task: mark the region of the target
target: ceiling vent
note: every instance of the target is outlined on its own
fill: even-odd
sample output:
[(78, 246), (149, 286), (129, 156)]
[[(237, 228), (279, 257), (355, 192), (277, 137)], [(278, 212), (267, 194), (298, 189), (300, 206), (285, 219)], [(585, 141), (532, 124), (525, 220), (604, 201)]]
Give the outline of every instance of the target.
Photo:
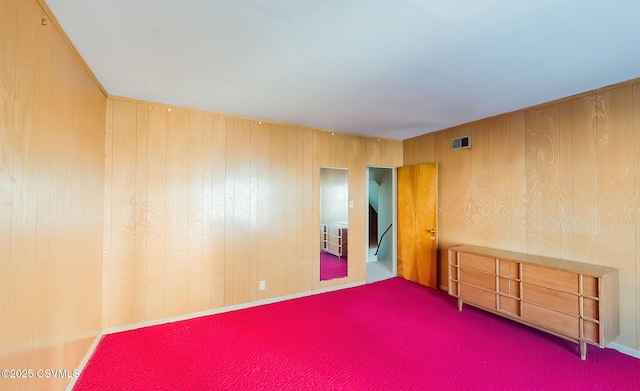
[(464, 136), (466, 137), (453, 138), (452, 141), (452, 150), (465, 149), (471, 148), (470, 141), (470, 136)]

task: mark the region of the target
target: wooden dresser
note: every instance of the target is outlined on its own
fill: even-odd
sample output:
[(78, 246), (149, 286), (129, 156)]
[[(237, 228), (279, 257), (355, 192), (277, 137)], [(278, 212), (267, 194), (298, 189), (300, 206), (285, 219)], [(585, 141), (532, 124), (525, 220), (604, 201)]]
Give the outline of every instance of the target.
[(614, 268), (474, 246), (461, 246), (449, 248), (449, 294), (458, 298), (459, 310), (466, 303), (574, 342), (579, 343), (581, 359), (586, 359), (586, 343), (604, 347), (619, 335), (619, 300), (618, 271)]
[(327, 224), (321, 224), (320, 231), (320, 240), (321, 250), (332, 254), (338, 256), (340, 260), (344, 257), (347, 257), (348, 243), (348, 232), (347, 225), (343, 223), (331, 223)]

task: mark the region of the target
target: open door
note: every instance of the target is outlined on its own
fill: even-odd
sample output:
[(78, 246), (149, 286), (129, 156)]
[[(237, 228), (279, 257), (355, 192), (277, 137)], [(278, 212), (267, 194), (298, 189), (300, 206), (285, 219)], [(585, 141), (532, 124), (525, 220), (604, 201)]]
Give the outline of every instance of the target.
[(437, 164), (424, 164), (400, 167), (397, 172), (398, 210), (398, 276), (433, 288), (437, 288), (437, 261), (436, 257), (437, 245)]

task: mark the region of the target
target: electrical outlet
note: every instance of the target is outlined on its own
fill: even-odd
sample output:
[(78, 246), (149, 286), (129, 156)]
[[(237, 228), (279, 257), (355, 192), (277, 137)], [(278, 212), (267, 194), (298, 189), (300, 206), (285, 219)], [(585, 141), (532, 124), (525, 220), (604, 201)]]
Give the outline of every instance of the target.
[(265, 290), (266, 288), (266, 284), (265, 280), (261, 280), (260, 282), (259, 280), (259, 290)]

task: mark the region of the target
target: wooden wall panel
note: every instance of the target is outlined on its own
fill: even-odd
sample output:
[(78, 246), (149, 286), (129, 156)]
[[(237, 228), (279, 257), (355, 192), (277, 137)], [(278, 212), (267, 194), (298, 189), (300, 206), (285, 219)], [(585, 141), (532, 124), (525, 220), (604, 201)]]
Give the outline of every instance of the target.
[(358, 260), (366, 259), (365, 249), (369, 245), (365, 242), (366, 232), (366, 227), (362, 222), (366, 222), (366, 213), (368, 213), (368, 198), (366, 192), (366, 167), (362, 164), (366, 159), (367, 154), (366, 145), (366, 140), (358, 136), (346, 135), (346, 147), (349, 152), (347, 165), (348, 169), (349, 196), (348, 197), (349, 202), (353, 202), (353, 207), (349, 206), (349, 227), (348, 232), (349, 238), (348, 247), (348, 274), (350, 278), (358, 281), (362, 281), (366, 279), (366, 267), (364, 262), (359, 262)]
[(211, 298), (212, 264), (211, 260), (213, 256), (213, 232), (212, 228), (213, 210), (213, 151), (212, 147), (213, 143), (213, 116), (209, 113), (203, 113), (202, 134), (202, 198), (201, 202), (202, 212), (202, 244), (200, 285), (201, 295), (200, 302), (201, 308), (211, 308)]
[(147, 277), (147, 237), (148, 185), (147, 181), (148, 161), (148, 133), (149, 107), (145, 105), (137, 105), (136, 108), (135, 170), (134, 217), (135, 227), (134, 250), (134, 298), (133, 302), (134, 320), (140, 321), (146, 318), (146, 299), (147, 293), (145, 288)]
[(189, 110), (172, 108), (167, 114), (167, 137), (166, 174), (167, 181), (166, 194), (167, 198), (166, 209), (166, 235), (165, 239), (166, 247), (165, 280), (165, 313), (168, 317), (182, 314), (188, 306), (188, 291), (186, 286), (188, 279), (188, 263), (189, 205), (189, 180), (188, 176), (189, 160)]
[[(102, 267), (102, 282), (101, 286), (102, 290), (101, 322), (103, 327), (109, 324), (110, 314), (110, 298), (111, 284), (110, 280), (111, 276), (112, 240), (112, 202), (113, 196), (112, 192), (113, 188), (113, 114), (114, 101), (109, 100), (106, 102), (105, 125), (105, 171), (104, 192), (105, 190), (104, 203), (103, 238), (103, 245), (102, 254), (103, 258)], [(56, 198), (61, 199), (61, 197)]]
[[(225, 278), (226, 256), (227, 252), (226, 245), (226, 229), (227, 221), (231, 224), (232, 220), (228, 219), (226, 215), (227, 194), (226, 193), (226, 174), (227, 170), (226, 163), (226, 130), (225, 117), (213, 113), (211, 130), (212, 134), (212, 177), (210, 184), (212, 187), (212, 211), (211, 226), (212, 246), (211, 269), (211, 308), (218, 308), (229, 304), (225, 302)], [(158, 317), (149, 319), (156, 319), (162, 316)]]
[(54, 106), (55, 102), (52, 98), (55, 84), (53, 63), (54, 29), (41, 29), (39, 60), (39, 90), (38, 115), (39, 123), (35, 147), (38, 158), (37, 174), (38, 182), (36, 200), (36, 207), (37, 215), (35, 253), (36, 257), (35, 269), (34, 326), (33, 334), (35, 335), (34, 345), (39, 347), (47, 344), (47, 300), (48, 294), (47, 283), (49, 267), (54, 266), (50, 261), (50, 241), (52, 221), (51, 217), (52, 211), (50, 207), (51, 199), (51, 188), (53, 157), (51, 145), (55, 132), (53, 128)]
[(512, 220), (510, 224), (511, 228), (511, 247), (512, 251), (527, 252), (527, 215), (526, 170), (526, 157), (524, 152), (526, 145), (525, 112), (520, 112), (510, 115), (510, 137), (511, 141), (509, 155), (510, 157), (509, 166), (511, 170), (511, 185), (509, 203), (513, 211)]
[[(102, 236), (104, 201), (106, 97), (64, 35), (36, 0), (3, 0), (0, 4), (0, 254), (0, 353), (0, 368), (76, 368), (100, 329), (102, 315), (100, 305), (102, 278)], [(67, 379), (0, 380), (1, 389), (62, 389)]]
[[(36, 198), (38, 183), (35, 174), (38, 168), (38, 151), (32, 147), (37, 144), (39, 117), (31, 114), (38, 112), (39, 90), (39, 58), (41, 10), (35, 2), (20, 2), (18, 6), (16, 58), (16, 85), (15, 118), (13, 140), (14, 144), (13, 157), (13, 213), (10, 254), (11, 254), (9, 287), (18, 287), (28, 282), (35, 283), (35, 266), (36, 260), (35, 241), (37, 217)], [(34, 320), (34, 289), (24, 289), (20, 294), (9, 295), (9, 339), (15, 348), (24, 350), (33, 349), (32, 325)]]
[(200, 112), (189, 112), (188, 157), (188, 239), (187, 266), (187, 284), (186, 282), (188, 311), (193, 312), (202, 309), (202, 289), (203, 259), (203, 235), (204, 231), (203, 210), (203, 202), (205, 198), (203, 186), (204, 162), (204, 115)]
[(572, 100), (572, 122), (573, 126), (572, 133), (573, 160), (572, 164), (573, 174), (572, 190), (574, 233), (573, 253), (576, 260), (592, 262), (598, 258), (598, 219), (596, 206), (598, 197), (598, 177), (597, 173), (598, 165), (596, 122), (596, 95), (591, 95)]
[(304, 228), (303, 239), (303, 261), (300, 291), (305, 292), (313, 290), (314, 286), (314, 282), (319, 277), (314, 277), (319, 271), (317, 267), (316, 256), (319, 252), (319, 241), (314, 239), (316, 231), (315, 227), (319, 227), (319, 213), (317, 216), (314, 209), (315, 195), (320, 193), (314, 191), (314, 164), (317, 160), (317, 148), (314, 147), (314, 132), (310, 129), (303, 129), (304, 135), (301, 149), (303, 156), (299, 175), (303, 178), (301, 187), (298, 191), (302, 193), (302, 200), (300, 218), (299, 225)]
[(637, 265), (635, 258), (635, 248), (638, 244), (635, 238), (635, 210), (637, 201), (635, 195), (634, 155), (633, 132), (633, 87), (628, 85), (597, 94), (597, 118), (596, 122), (598, 146), (598, 239), (600, 243), (598, 262), (618, 268), (620, 272), (620, 321), (621, 335), (618, 341), (627, 346), (637, 346), (637, 329), (636, 325), (638, 305), (633, 299), (636, 295), (635, 272)]
[(122, 102), (114, 102), (113, 111), (113, 133), (112, 137), (113, 163), (111, 182), (114, 190), (111, 197), (112, 217), (111, 215), (112, 231), (111, 239), (112, 253), (110, 258), (111, 264), (111, 271), (109, 300), (110, 304), (109, 323), (119, 325), (126, 324), (128, 319), (132, 319), (134, 312), (135, 242), (136, 238), (135, 206), (136, 173), (136, 122), (137, 110), (136, 105), (129, 105)]
[[(640, 83), (633, 84), (633, 102), (634, 124), (634, 142), (635, 172), (635, 198), (637, 203), (640, 198), (640, 111)], [(635, 277), (636, 285), (636, 301), (637, 305), (636, 318), (636, 346), (640, 348), (640, 245), (635, 245), (635, 265), (636, 273)], [(640, 238), (640, 205), (636, 204), (635, 211), (636, 226), (635, 233), (635, 238)]]
[[(10, 294), (10, 269), (11, 239), (13, 207), (13, 164), (15, 100), (16, 62), (15, 56), (16, 50), (17, 0), (0, 1), (0, 254), (6, 254), (0, 261), (0, 319), (8, 319), (10, 314), (9, 306)], [(0, 322), (0, 357), (6, 356), (9, 351), (9, 322)]]
[[(147, 168), (146, 179), (147, 185), (146, 218), (146, 243), (145, 306), (145, 319), (153, 319), (165, 315), (165, 273), (166, 245), (165, 238), (167, 222), (167, 162), (167, 108), (154, 105), (148, 108), (147, 153)], [(104, 295), (103, 308), (111, 305), (108, 295)], [(105, 187), (105, 199), (111, 197), (112, 190)], [(105, 279), (110, 277), (110, 271), (105, 271)], [(106, 156), (108, 162), (111, 152), (107, 149)], [(105, 209), (105, 220), (110, 218)], [(105, 327), (111, 325), (103, 321)]]
[[(105, 195), (105, 247), (103, 276), (106, 284), (103, 307), (112, 315), (102, 323), (105, 327), (157, 319), (365, 280), (365, 178), (371, 138), (257, 120), (117, 98), (108, 99)], [(319, 282), (319, 167), (340, 167), (349, 169), (349, 198), (355, 202), (349, 216), (350, 236), (349, 278)], [(402, 160), (402, 141), (375, 139), (381, 148), (374, 162), (390, 168)], [(259, 290), (259, 281), (266, 281), (266, 289)], [(121, 140), (119, 134), (131, 136)]]
[[(434, 157), (434, 161), (438, 163), (437, 169), (438, 173), (438, 244), (437, 256), (438, 260), (438, 286), (445, 287), (448, 279), (448, 255), (446, 249), (456, 245), (459, 241), (459, 228), (461, 224), (462, 213), (456, 209), (457, 204), (456, 201), (461, 195), (458, 189), (458, 180), (456, 176), (455, 166), (453, 158), (453, 152), (457, 153), (462, 151), (452, 151), (450, 147), (452, 130), (446, 130), (437, 133), (433, 133)], [(424, 154), (420, 153), (418, 158), (417, 156), (406, 158), (413, 164), (417, 164), (428, 163), (427, 158)], [(453, 195), (450, 197), (441, 197), (440, 194), (448, 194)], [(407, 147), (411, 148), (411, 143), (404, 141)]]
[(249, 121), (250, 131), (250, 156), (249, 160), (250, 166), (249, 189), (249, 227), (250, 231), (249, 242), (249, 261), (248, 284), (248, 293), (249, 301), (255, 301), (257, 298), (257, 293), (259, 289), (257, 275), (257, 270), (260, 254), (258, 249), (261, 248), (261, 241), (264, 240), (264, 234), (258, 231), (258, 155), (259, 129), (260, 124), (256, 121)]
[[(255, 246), (255, 250), (257, 254), (256, 261), (256, 281), (271, 281), (270, 274), (271, 264), (270, 247), (271, 242), (270, 238), (272, 230), (270, 204), (271, 206), (271, 173), (270, 164), (271, 134), (271, 125), (268, 123), (260, 123), (258, 127), (257, 164), (256, 178), (257, 186), (257, 236)], [(256, 300), (268, 299), (270, 284), (266, 285), (264, 290), (258, 290), (256, 294)]]
[[(439, 164), (439, 199), (440, 279), (446, 283), (446, 251), (451, 245), (476, 244), (546, 256), (571, 258), (579, 261), (616, 267), (620, 270), (621, 320), (621, 335), (615, 342), (638, 350), (640, 331), (640, 261), (638, 217), (640, 185), (639, 103), (640, 79), (629, 82), (558, 101), (433, 133), (435, 162)], [(404, 141), (404, 162), (422, 163), (418, 150), (424, 149), (426, 135)], [(450, 138), (472, 134), (472, 149), (451, 151)]]
[[(286, 126), (286, 185), (285, 194), (286, 204), (284, 228), (286, 232), (295, 232), (298, 228), (297, 223), (298, 173), (297, 169), (298, 163), (298, 142), (299, 130), (292, 126)], [(301, 275), (301, 270), (298, 266), (302, 264), (298, 252), (301, 244), (300, 235), (291, 235), (286, 242), (286, 250), (282, 255), (285, 265), (284, 284), (284, 294), (291, 294), (296, 292), (296, 286)]]
[(248, 120), (228, 117), (227, 122), (234, 121), (233, 134), (233, 172), (232, 183), (233, 227), (231, 242), (233, 249), (233, 256), (229, 265), (231, 269), (231, 281), (225, 279), (225, 283), (231, 283), (231, 304), (238, 304), (250, 301), (249, 277), (250, 261), (250, 244), (251, 240), (250, 231), (250, 197), (251, 171), (250, 128)]
[(560, 182), (560, 166), (558, 116), (558, 105), (554, 104), (534, 110), (527, 111), (525, 118), (528, 171), (527, 172), (527, 250), (533, 253), (539, 253), (545, 249), (555, 252), (549, 256), (563, 257), (560, 244), (561, 221)]
[(271, 244), (269, 253), (270, 259), (270, 280), (266, 281), (266, 288), (269, 292), (270, 297), (277, 297), (287, 294), (287, 287), (286, 276), (287, 272), (284, 267), (276, 267), (286, 265), (288, 248), (287, 243), (288, 236), (294, 234), (287, 231), (287, 204), (286, 185), (287, 169), (286, 165), (287, 159), (287, 131), (285, 126), (279, 124), (271, 126), (270, 155), (270, 195), (271, 203), (270, 207), (272, 232), (275, 230), (282, 230), (285, 234), (279, 234), (269, 235)]

